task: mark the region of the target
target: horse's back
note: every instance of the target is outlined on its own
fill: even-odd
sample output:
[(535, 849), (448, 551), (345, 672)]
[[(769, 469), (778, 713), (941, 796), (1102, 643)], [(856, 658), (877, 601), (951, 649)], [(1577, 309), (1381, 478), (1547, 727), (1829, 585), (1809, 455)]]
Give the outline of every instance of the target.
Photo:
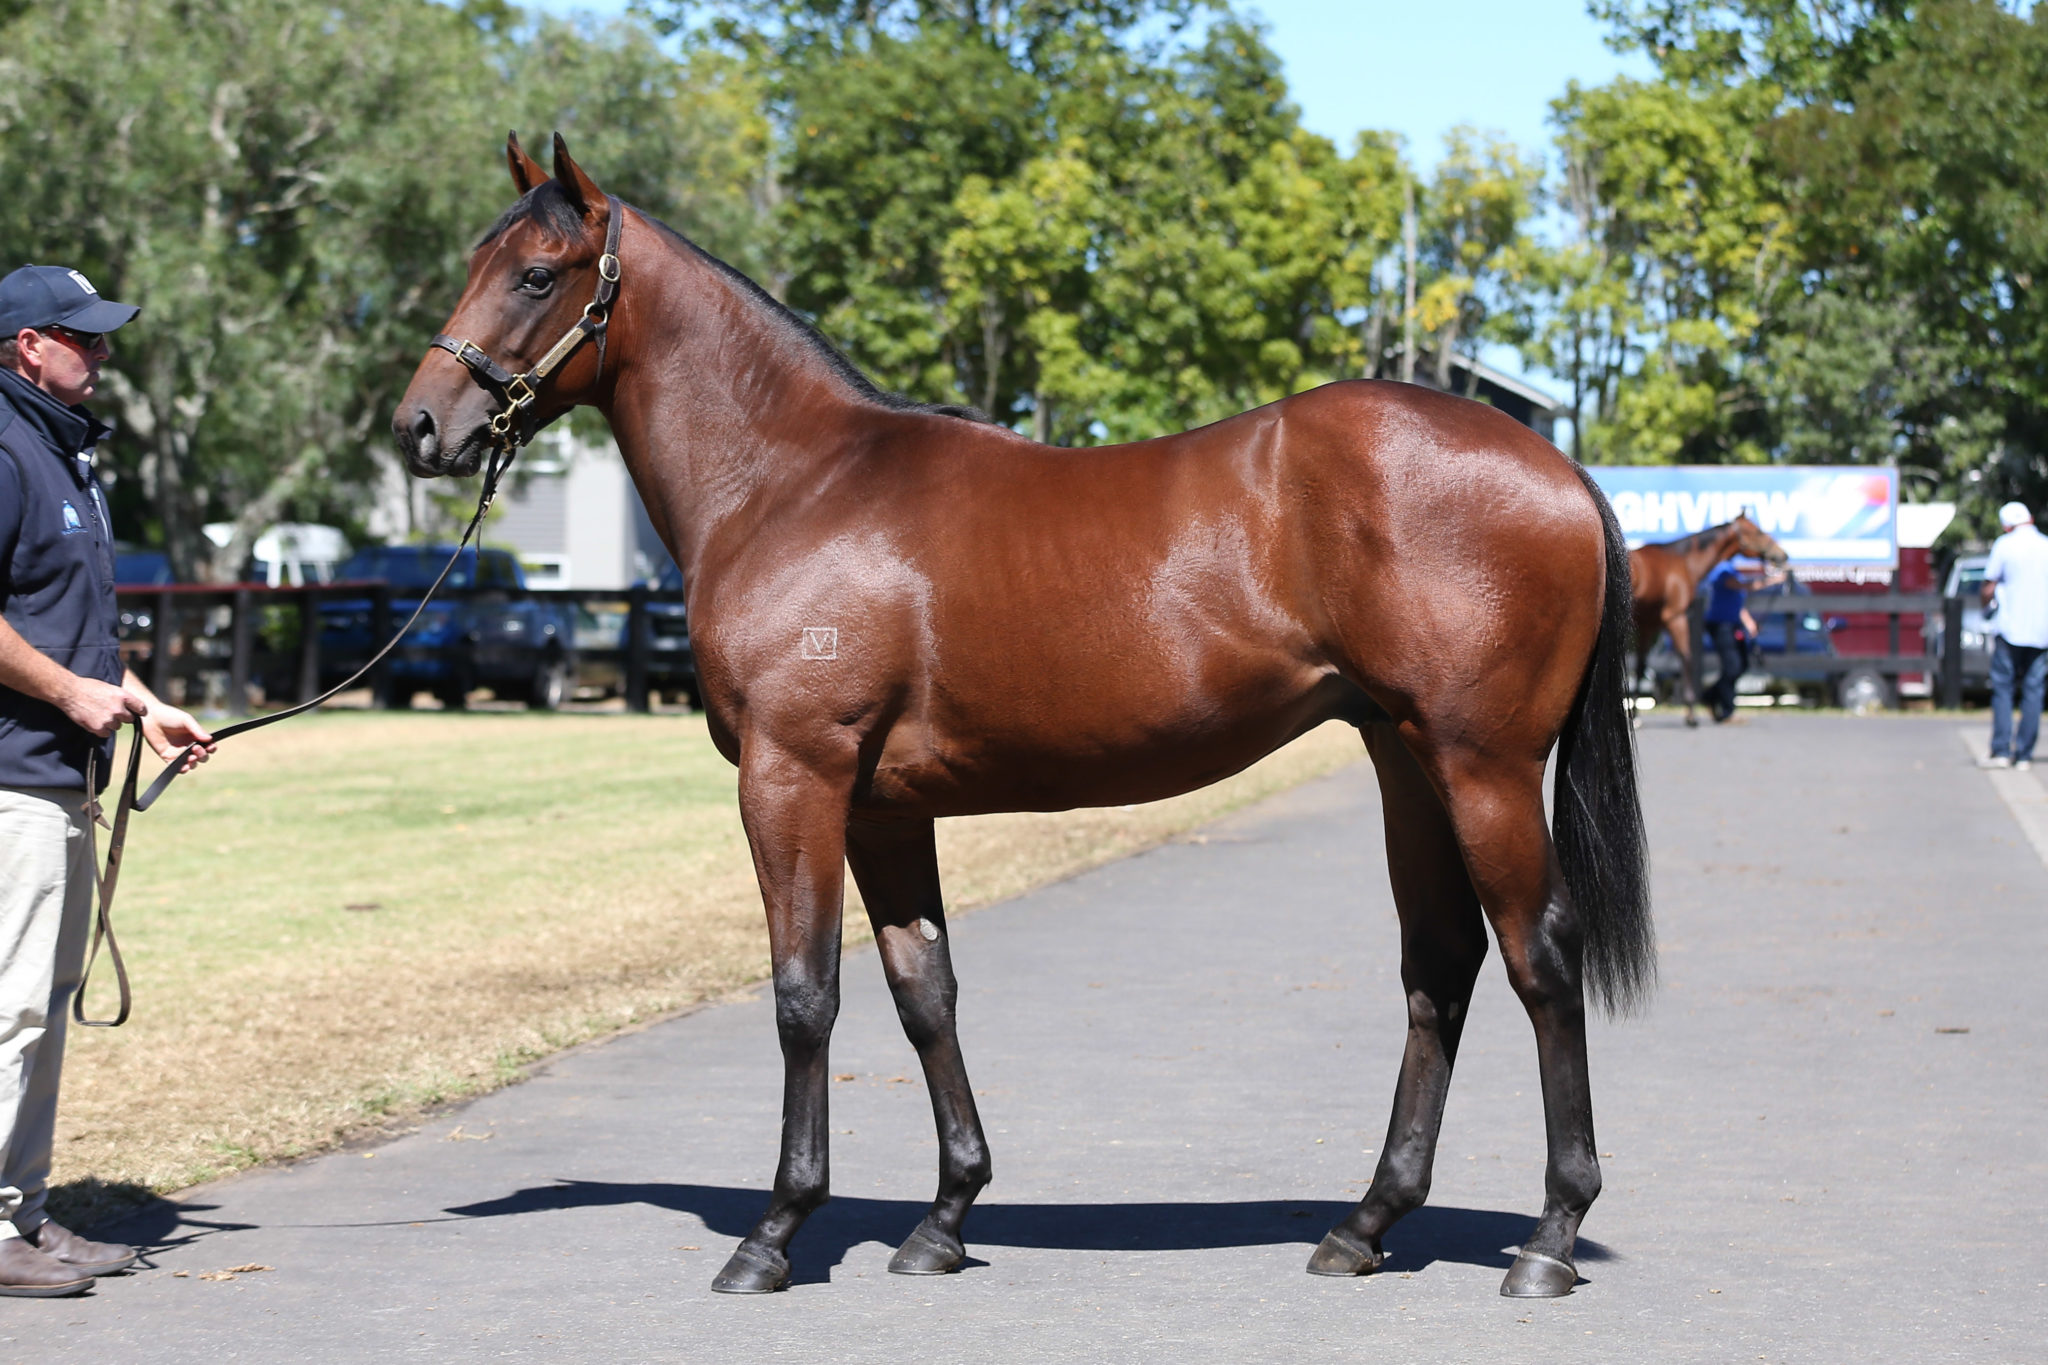
[[(1094, 450), (1060, 450), (940, 417), (906, 420), (897, 443), (877, 443), (837, 489), (812, 496), (808, 546), (764, 545), (749, 595), (751, 701), (888, 719), (869, 788), (876, 799), (946, 812), (1136, 801), (1190, 789), (1239, 769), (1325, 718), (1421, 714), (1425, 698), (1459, 692), (1533, 637), (1578, 680), (1598, 617), (1603, 547), (1598, 512), (1566, 459), (1526, 428), (1485, 406), (1405, 384), (1337, 383), (1181, 435)], [(705, 642), (715, 653), (727, 643), (709, 619)]]

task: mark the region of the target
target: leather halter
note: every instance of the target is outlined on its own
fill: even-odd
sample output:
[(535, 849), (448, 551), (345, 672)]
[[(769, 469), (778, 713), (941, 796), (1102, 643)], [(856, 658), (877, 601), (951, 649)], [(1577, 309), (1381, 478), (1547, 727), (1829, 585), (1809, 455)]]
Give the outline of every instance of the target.
[[(595, 295), (578, 320), (530, 370), (514, 376), (469, 341), (436, 334), (431, 345), (451, 352), (505, 407), (490, 420), (494, 448), (486, 464), (478, 504), (454, 552), (403, 626), (357, 671), (320, 695), (284, 710), (232, 724), (214, 732), (212, 743), (306, 713), (359, 682), (386, 658), (419, 619), (468, 546), (492, 504), (500, 479), (518, 449), (530, 441), (543, 425), (534, 414), (541, 384), (571, 355), (593, 336), (599, 344), (599, 369), (602, 373), (604, 340), (621, 273), (619, 255), (623, 213), (618, 198), (607, 195), (610, 217)], [(145, 792), (137, 793), (140, 753), (145, 742), (138, 718), (110, 833), (108, 856), (102, 872), (93, 827), (105, 823), (97, 783), (97, 746), (87, 758), (86, 816), (95, 872), (96, 911), (89, 955), (71, 1003), (73, 1019), (86, 1027), (118, 1027), (129, 1017), (132, 1004), (130, 984), (113, 927), (112, 909), (130, 813), (146, 811), (183, 770), (195, 745), (187, 746), (164, 768)], [(116, 972), (119, 1006), (113, 1019), (89, 1019), (85, 1009), (86, 989), (103, 941)]]
[(604, 254), (598, 259), (598, 280), (595, 295), (575, 324), (526, 372), (514, 375), (469, 340), (438, 333), (430, 344), (450, 353), (469, 370), (477, 383), (504, 405), (491, 419), (490, 428), (496, 446), (508, 453), (529, 442), (542, 426), (536, 414), (539, 386), (587, 341), (595, 338), (599, 345), (599, 369), (602, 373), (604, 339), (620, 276), (619, 252), (623, 213), (617, 196), (607, 195), (609, 214)]

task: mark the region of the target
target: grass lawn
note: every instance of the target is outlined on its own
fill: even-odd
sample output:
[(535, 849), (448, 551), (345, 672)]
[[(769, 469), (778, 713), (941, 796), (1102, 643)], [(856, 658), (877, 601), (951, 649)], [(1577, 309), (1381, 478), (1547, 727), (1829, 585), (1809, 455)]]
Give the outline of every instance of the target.
[[(56, 1156), (54, 1207), (82, 1227), (149, 1190), (168, 1191), (266, 1159), (303, 1154), (434, 1104), (501, 1085), (547, 1054), (766, 977), (766, 932), (734, 798), (735, 778), (696, 716), (328, 713), (240, 737), (132, 824), (116, 917), (138, 994), (134, 1017), (121, 1030), (72, 1030)], [(1144, 807), (942, 820), (938, 840), (950, 910), (970, 909), (1146, 846), (1363, 754), (1354, 731), (1331, 724), (1215, 788)], [(104, 963), (91, 1006), (111, 1009), (111, 973)], [(849, 884), (848, 942), (867, 937)]]

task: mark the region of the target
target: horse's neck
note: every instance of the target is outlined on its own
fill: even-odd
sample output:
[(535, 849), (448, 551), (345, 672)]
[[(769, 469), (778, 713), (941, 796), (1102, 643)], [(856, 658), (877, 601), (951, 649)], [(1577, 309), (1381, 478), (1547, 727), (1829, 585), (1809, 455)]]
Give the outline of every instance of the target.
[(715, 266), (664, 239), (651, 249), (666, 251), (660, 269), (639, 272), (631, 287), (635, 343), (630, 358), (623, 356), (603, 409), (647, 510), (694, 591), (709, 548), (769, 517), (781, 491), (813, 488), (846, 443), (886, 413), (863, 401), (820, 351)]
[(1737, 543), (1737, 534), (1732, 525), (1721, 529), (1712, 539), (1696, 544), (1685, 552), (1687, 568), (1693, 582), (1698, 584), (1709, 571), (1733, 554)]

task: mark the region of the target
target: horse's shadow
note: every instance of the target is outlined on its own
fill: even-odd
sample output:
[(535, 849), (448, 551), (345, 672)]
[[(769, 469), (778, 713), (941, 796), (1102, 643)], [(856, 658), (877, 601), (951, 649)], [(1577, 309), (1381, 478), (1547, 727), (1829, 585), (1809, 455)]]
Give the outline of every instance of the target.
[[(1331, 1201), (1247, 1200), (1227, 1202), (1151, 1202), (1014, 1204), (978, 1203), (965, 1226), (968, 1245), (1094, 1252), (1195, 1251), (1298, 1243), (1311, 1247), (1354, 1206)], [(644, 1204), (696, 1217), (715, 1235), (743, 1238), (764, 1210), (768, 1196), (760, 1189), (685, 1184), (566, 1181), (531, 1187), (491, 1200), (448, 1208), (444, 1214), (464, 1220), (621, 1204)], [(1535, 1227), (1535, 1219), (1518, 1213), (1427, 1205), (1404, 1219), (1387, 1237), (1385, 1271), (1413, 1271), (1442, 1260), (1505, 1270), (1513, 1261), (1512, 1251)], [(791, 1251), (795, 1282), (823, 1282), (854, 1248), (872, 1242), (894, 1247), (928, 1212), (923, 1202), (839, 1195), (809, 1219)], [(1609, 1249), (1581, 1237), (1576, 1257), (1583, 1262), (1612, 1259)], [(987, 1264), (970, 1258), (968, 1269)]]

